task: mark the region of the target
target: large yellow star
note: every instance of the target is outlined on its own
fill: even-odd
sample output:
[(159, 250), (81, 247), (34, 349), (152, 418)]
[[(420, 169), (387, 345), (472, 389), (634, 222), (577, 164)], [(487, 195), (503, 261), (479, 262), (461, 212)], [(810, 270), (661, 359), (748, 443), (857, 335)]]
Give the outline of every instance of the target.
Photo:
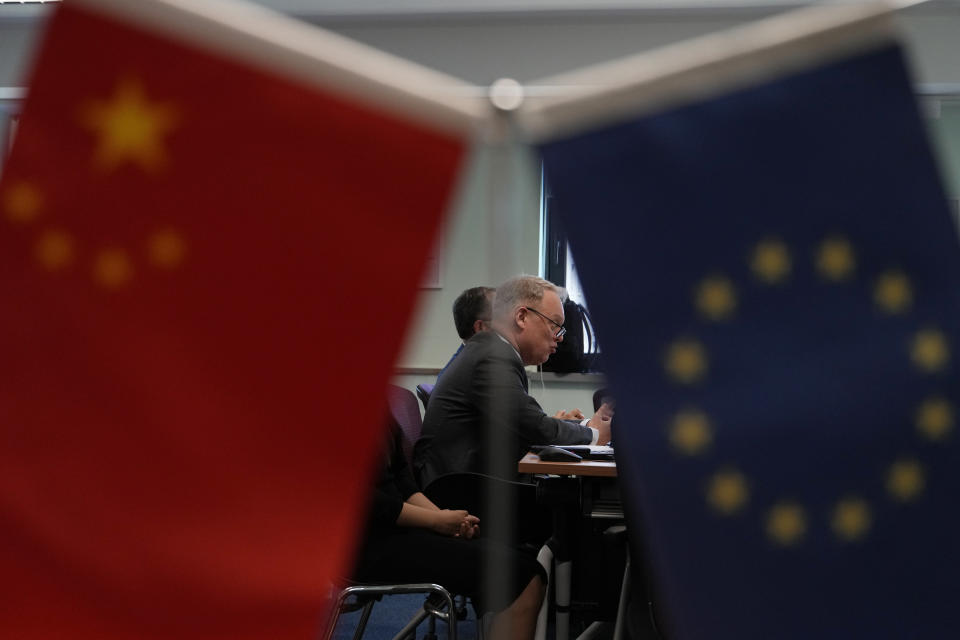
[(120, 82), (108, 100), (92, 100), (84, 104), (80, 112), (80, 119), (84, 126), (94, 131), (98, 142), (93, 156), (95, 164), (103, 170), (111, 171), (128, 162), (138, 165), (147, 173), (155, 173), (163, 168), (166, 162), (166, 155), (163, 139), (176, 125), (178, 120), (176, 110), (168, 104), (149, 102), (139, 82), (129, 79)]

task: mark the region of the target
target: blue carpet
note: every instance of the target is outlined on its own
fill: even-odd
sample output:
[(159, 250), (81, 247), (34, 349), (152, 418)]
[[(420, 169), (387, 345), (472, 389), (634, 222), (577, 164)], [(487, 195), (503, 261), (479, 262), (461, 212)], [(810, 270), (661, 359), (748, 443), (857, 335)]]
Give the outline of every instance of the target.
[[(420, 608), (424, 601), (424, 596), (416, 594), (386, 596), (374, 606), (364, 636), (364, 640), (390, 640), (398, 633)], [(357, 611), (341, 615), (333, 636), (333, 640), (351, 640), (362, 612)], [(457, 628), (458, 640), (477, 640), (477, 623), (472, 607), (468, 606), (466, 619), (460, 621)], [(437, 621), (437, 639), (443, 640), (447, 638), (446, 622)], [(427, 632), (428, 622), (424, 621), (418, 629), (417, 637), (422, 638)]]

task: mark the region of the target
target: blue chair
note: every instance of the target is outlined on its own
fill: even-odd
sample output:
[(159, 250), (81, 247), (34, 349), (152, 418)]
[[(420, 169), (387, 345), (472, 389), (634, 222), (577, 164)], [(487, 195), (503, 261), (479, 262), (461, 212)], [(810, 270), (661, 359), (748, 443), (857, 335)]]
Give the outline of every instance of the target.
[(412, 464), (413, 446), (419, 438), (422, 430), (422, 420), (417, 401), (412, 392), (405, 388), (394, 385), (388, 385), (387, 391), (388, 405), (390, 417), (396, 425), (400, 428), (402, 435), (401, 445), (408, 464)]
[(449, 640), (456, 640), (458, 615), (453, 596), (439, 584), (414, 583), (410, 584), (387, 585), (359, 584), (348, 586), (341, 590), (335, 602), (327, 629), (323, 636), (324, 640), (330, 640), (333, 636), (340, 614), (363, 610), (353, 635), (353, 640), (358, 640), (362, 638), (374, 606), (383, 596), (422, 593), (428, 594), (428, 598), (422, 607), (394, 638), (399, 639), (415, 639), (417, 627), (426, 619), (430, 618), (430, 631), (427, 637), (436, 637), (434, 625), (437, 619), (447, 622)]
[(434, 384), (425, 383), (416, 385), (416, 392), (422, 404), (425, 412), (434, 387)]

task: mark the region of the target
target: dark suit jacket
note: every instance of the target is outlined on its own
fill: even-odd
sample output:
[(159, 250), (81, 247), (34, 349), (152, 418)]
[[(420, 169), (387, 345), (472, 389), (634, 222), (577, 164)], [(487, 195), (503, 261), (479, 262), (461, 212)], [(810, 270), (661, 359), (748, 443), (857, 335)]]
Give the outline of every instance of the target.
[(460, 472), (491, 473), (484, 455), (485, 440), (491, 435), (485, 432), (485, 424), (500, 431), (497, 435), (505, 436), (508, 463), (491, 474), (508, 479), (516, 479), (516, 462), (535, 444), (590, 444), (593, 434), (592, 430), (575, 422), (560, 420), (547, 416), (535, 399), (528, 395), (527, 377), (521, 360), (514, 348), (493, 331), (478, 333), (466, 342), (462, 352), (451, 362), (433, 390), (424, 418), (422, 434), (414, 448), (414, 469), (421, 487), (425, 487), (436, 478), (447, 473)]

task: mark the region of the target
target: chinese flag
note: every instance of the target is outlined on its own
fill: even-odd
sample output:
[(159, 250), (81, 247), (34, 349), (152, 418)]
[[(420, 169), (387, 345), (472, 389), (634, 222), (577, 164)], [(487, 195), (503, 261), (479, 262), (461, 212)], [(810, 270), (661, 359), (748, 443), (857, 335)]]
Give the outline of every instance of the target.
[(386, 385), (413, 306), (419, 278), (466, 146), (461, 136), (412, 122), (379, 106), (297, 82), (67, 2), (52, 19), (34, 70), (19, 132), (0, 185), (0, 574), (0, 638), (312, 638), (323, 627), (331, 581), (348, 573), (364, 519), (370, 475), (378, 457)]

